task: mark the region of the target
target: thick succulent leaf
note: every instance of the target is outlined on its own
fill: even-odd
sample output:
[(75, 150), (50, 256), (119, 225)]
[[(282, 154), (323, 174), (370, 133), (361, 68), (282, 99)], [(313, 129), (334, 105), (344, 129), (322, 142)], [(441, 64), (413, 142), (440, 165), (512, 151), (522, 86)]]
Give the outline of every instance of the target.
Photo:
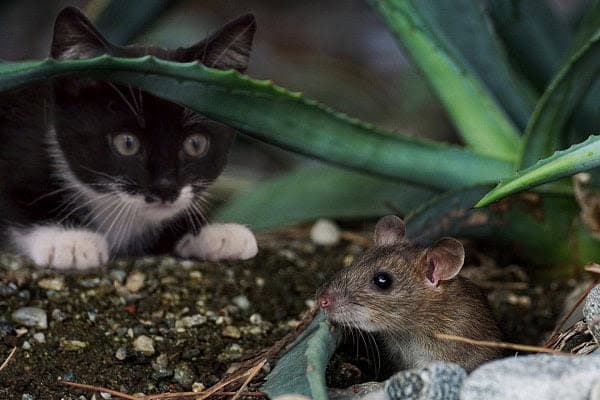
[(142, 33), (169, 8), (176, 4), (179, 0), (155, 0), (133, 1), (113, 0), (104, 6), (95, 21), (97, 27), (107, 39), (113, 43), (120, 44), (128, 44)]
[(454, 191), (449, 191), (434, 197), (417, 208), (406, 217), (406, 236), (408, 240), (426, 246), (443, 236), (468, 237), (486, 237), (498, 228), (499, 221), (494, 217), (494, 213), (489, 210), (476, 210), (472, 208), (474, 204), (494, 187), (490, 185), (478, 185), (473, 187), (465, 188)]
[(0, 92), (36, 81), (45, 80), (60, 74), (77, 73), (133, 85), (156, 95), (187, 106), (192, 109), (244, 131), (255, 138), (286, 149), (358, 170), (432, 187), (444, 189), (485, 182), (493, 182), (511, 173), (512, 166), (505, 162), (469, 152), (461, 148), (389, 133), (331, 110), (297, 93), (292, 93), (269, 82), (253, 80), (234, 71), (213, 70), (197, 63), (182, 64), (160, 60), (149, 56), (137, 59), (126, 59), (102, 56), (94, 59), (61, 61), (51, 60), (6, 64), (0, 64)]
[[(581, 106), (575, 110), (575, 114), (574, 127), (571, 131), (571, 135), (569, 139), (569, 143), (576, 143), (585, 139), (590, 132), (595, 132), (600, 130), (600, 93), (600, 79), (596, 79), (595, 83), (591, 86)], [(582, 48), (597, 29), (600, 23), (600, 0), (594, 0), (588, 11), (584, 17), (579, 27), (571, 46), (571, 56)]]
[(389, 180), (328, 166), (301, 168), (239, 194), (230, 200), (213, 215), (213, 219), (220, 221), (235, 221), (249, 226), (255, 231), (308, 220), (313, 220), (320, 217), (343, 218), (377, 217), (393, 212), (406, 214), (430, 198), (436, 195), (435, 191), (406, 184), (395, 183)]
[(538, 96), (527, 81), (514, 70), (510, 64), (508, 55), (502, 42), (493, 28), (493, 24), (488, 14), (483, 0), (420, 0), (414, 3), (432, 33), (452, 58), (469, 72), (481, 80), (521, 130), (524, 130)]
[(452, 236), (460, 238), (492, 239), (495, 247), (509, 249), (510, 251), (528, 259), (534, 265), (544, 265), (544, 273), (548, 275), (563, 275), (573, 271), (565, 268), (549, 269), (549, 265), (564, 267), (567, 264), (579, 266), (596, 259), (600, 254), (600, 246), (597, 241), (593, 241), (578, 225), (573, 223), (580, 209), (571, 195), (547, 193), (541, 196), (534, 193), (511, 197), (499, 205), (482, 209), (473, 209), (473, 204), (490, 190), (488, 185), (479, 185), (474, 187), (444, 193), (434, 198), (412, 213), (406, 218), (407, 238), (423, 245), (428, 245), (444, 236)]
[(521, 162), (522, 167), (530, 166), (542, 158), (548, 157), (553, 152), (559, 149), (566, 136), (565, 129), (568, 121), (590, 87), (598, 79), (600, 72), (600, 28), (597, 27), (591, 38), (568, 61), (553, 80), (537, 105), (526, 131)]
[(493, 202), (517, 192), (523, 191), (533, 187), (600, 166), (600, 136), (591, 136), (588, 140), (573, 146), (568, 149), (557, 152), (549, 158), (541, 160), (533, 166), (520, 172), (514, 177), (503, 181), (495, 188), (487, 194), (477, 203), (475, 207), (483, 207)]
[(552, 12), (547, 1), (523, 1), (487, 0), (488, 6), (487, 8), (494, 22), (495, 29), (503, 40), (513, 60), (513, 64), (518, 66), (539, 91), (543, 90), (558, 70), (562, 59), (566, 53), (572, 36), (570, 29), (558, 18)]
[[(423, 14), (422, 7), (430, 2), (420, 2), (413, 0), (370, 0), (384, 18), (388, 26), (406, 50), (411, 59), (420, 69), (434, 90), (461, 134), (468, 147), (478, 153), (509, 160), (515, 160), (515, 152), (519, 145), (519, 137), (518, 130), (488, 89), (471, 71), (470, 66), (460, 56), (457, 48), (449, 47), (449, 43), (441, 38), (440, 31), (430, 24)], [(459, 14), (454, 18), (462, 18)]]
[(327, 390), (325, 382), (325, 372), (327, 364), (337, 345), (337, 336), (332, 333), (330, 325), (325, 320), (323, 314), (319, 313), (307, 328), (290, 346), (277, 362), (275, 367), (267, 377), (265, 384), (261, 387), (261, 391), (268, 395), (271, 399), (287, 394), (301, 394), (315, 400), (327, 400)]

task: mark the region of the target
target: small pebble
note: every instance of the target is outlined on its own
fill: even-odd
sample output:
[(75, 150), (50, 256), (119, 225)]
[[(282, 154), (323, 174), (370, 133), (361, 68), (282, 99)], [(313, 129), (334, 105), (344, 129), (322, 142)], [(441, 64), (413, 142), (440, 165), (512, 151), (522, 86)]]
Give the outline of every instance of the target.
[(257, 287), (261, 288), (265, 286), (265, 279), (261, 277), (256, 277), (255, 279), (255, 283)]
[(234, 297), (232, 300), (233, 303), (242, 310), (246, 310), (250, 308), (250, 303), (248, 299), (245, 295), (241, 295)]
[(308, 397), (303, 395), (297, 394), (285, 394), (287, 395), (283, 395), (275, 397), (273, 400), (312, 400)]
[(21, 400), (34, 400), (34, 398), (31, 394), (25, 393), (23, 393), (21, 397)]
[(125, 360), (127, 357), (127, 352), (125, 348), (120, 348), (116, 351), (115, 356), (116, 358), (121, 361)]
[(222, 336), (229, 338), (238, 339), (242, 336), (241, 335), (240, 329), (234, 326), (230, 325), (225, 327), (222, 331)]
[(151, 338), (145, 335), (141, 335), (134, 339), (133, 344), (134, 350), (138, 351), (147, 356), (151, 356), (155, 353), (154, 342)]
[(45, 278), (38, 281), (38, 285), (39, 287), (47, 290), (51, 290), (60, 291), (64, 289), (65, 285), (65, 281), (63, 277), (59, 277), (55, 278)]
[(76, 340), (68, 340), (64, 339), (60, 341), (60, 349), (66, 351), (76, 351), (85, 349), (87, 347), (87, 343), (82, 341)]
[(64, 320), (68, 319), (68, 314), (64, 312), (59, 309), (54, 309), (51, 314), (53, 320), (60, 322), (64, 321)]
[(251, 315), (249, 319), (250, 323), (254, 325), (260, 325), (263, 321), (262, 317), (259, 313), (255, 313)]
[(205, 390), (205, 388), (206, 388), (204, 384), (199, 382), (194, 382), (192, 385), (192, 391), (198, 393), (196, 392), (201, 392)]
[(14, 321), (28, 327), (35, 327), (39, 329), (46, 329), (48, 326), (47, 319), (47, 315), (46, 311), (37, 307), (23, 307), (13, 312), (12, 317)]
[(24, 341), (22, 345), (23, 350), (30, 350), (31, 348), (32, 347), (30, 342), (28, 341)]
[(37, 342), (41, 344), (41, 343), (45, 343), (45, 337), (44, 333), (38, 332), (34, 334), (33, 337)]
[(169, 360), (167, 354), (162, 353), (164, 354), (161, 354), (152, 361), (152, 368), (157, 371), (162, 370), (167, 368)]
[(82, 287), (87, 288), (89, 289), (98, 287), (100, 283), (100, 278), (91, 278), (87, 279), (82, 279), (78, 281), (78, 284)]
[(313, 243), (317, 245), (326, 246), (333, 246), (339, 243), (341, 237), (341, 233), (339, 228), (333, 221), (326, 219), (320, 219), (312, 226), (310, 233), (310, 237)]
[(196, 315), (188, 316), (184, 317), (176, 321), (175, 326), (177, 328), (188, 328), (201, 325), (207, 322), (207, 317), (199, 314), (194, 314)]
[(175, 367), (174, 372), (173, 379), (181, 385), (185, 387), (190, 387), (194, 382), (196, 378), (196, 374), (195, 374), (194, 370), (190, 364), (186, 362), (181, 362)]
[(116, 270), (112, 270), (109, 275), (111, 277), (110, 278), (119, 283), (122, 284), (126, 278), (127, 274), (126, 271), (118, 269), (114, 269)]
[(144, 287), (146, 275), (144, 273), (137, 271), (133, 271), (127, 278), (125, 285), (128, 291), (132, 293), (136, 293)]

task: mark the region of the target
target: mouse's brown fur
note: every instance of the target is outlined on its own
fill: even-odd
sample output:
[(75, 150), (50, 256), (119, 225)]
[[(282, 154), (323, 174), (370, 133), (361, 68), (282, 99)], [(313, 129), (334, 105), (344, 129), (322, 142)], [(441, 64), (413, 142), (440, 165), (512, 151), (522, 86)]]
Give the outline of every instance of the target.
[[(501, 334), (478, 288), (468, 280), (457, 275), (465, 258), (461, 243), (452, 239), (444, 239), (429, 249), (403, 241), (404, 225), (392, 221), (392, 228), (398, 231), (398, 235), (390, 237), (390, 232), (376, 232), (376, 247), (368, 251), (352, 265), (339, 273), (319, 290), (319, 301), (328, 319), (337, 324), (380, 334), (383, 339), (388, 354), (399, 369), (421, 367), (434, 360), (443, 360), (457, 363), (470, 371), (483, 362), (501, 356), (501, 350), (438, 339), (433, 335), (440, 333), (462, 336), (477, 340), (500, 340)], [(375, 277), (383, 273), (383, 283), (391, 280), (390, 286), (383, 289), (376, 284)], [(444, 275), (444, 268), (453, 270)]]

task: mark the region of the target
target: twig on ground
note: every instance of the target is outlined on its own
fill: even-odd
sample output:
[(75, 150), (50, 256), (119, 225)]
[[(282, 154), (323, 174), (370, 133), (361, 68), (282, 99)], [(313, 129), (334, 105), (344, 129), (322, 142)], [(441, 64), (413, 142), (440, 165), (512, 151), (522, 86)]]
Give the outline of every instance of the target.
[(545, 347), (517, 344), (505, 342), (481, 341), (459, 336), (444, 334), (440, 333), (436, 333), (435, 336), (440, 339), (461, 342), (477, 346), (501, 348), (520, 351), (531, 352), (543, 353), (560, 354), (571, 354), (557, 350), (545, 348)]
[[(553, 331), (548, 340), (544, 343), (544, 347), (548, 347), (552, 344), (555, 337), (563, 326), (565, 322), (569, 319), (579, 306), (582, 303), (589, 293), (598, 282), (599, 278), (596, 278), (578, 297), (575, 303), (567, 313), (560, 320)], [(597, 263), (592, 265), (600, 268)], [(585, 267), (587, 271), (589, 265)]]
[[(130, 395), (103, 387), (83, 384), (67, 381), (61, 381), (62, 384), (73, 387), (94, 392), (100, 392), (107, 393), (122, 399), (129, 400), (143, 400), (166, 399), (170, 399), (186, 397), (192, 397), (202, 395), (207, 392), (190, 392), (168, 393), (138, 397)], [(251, 397), (266, 397), (262, 392), (235, 392), (218, 392), (213, 395), (221, 397), (226, 396), (234, 396), (239, 393), (240, 396)]]
[(590, 272), (598, 274), (600, 274), (600, 265), (596, 263), (589, 263), (584, 266), (584, 270)]
[(14, 355), (17, 349), (16, 345), (11, 351), (5, 360), (0, 367), (0, 371), (2, 371), (8, 364)]
[(231, 400), (236, 400), (239, 398), (241, 393), (245, 390), (248, 385), (260, 371), (267, 361), (267, 359), (263, 359), (263, 361), (259, 363), (254, 367), (248, 371), (248, 375), (243, 384), (242, 385), (236, 393)]
[(140, 398), (136, 397), (117, 391), (102, 387), (84, 384), (74, 382), (66, 381), (60, 381), (61, 384), (77, 388), (86, 390), (101, 393), (99, 392), (107, 393), (113, 396), (124, 399), (129, 400), (140, 400)]

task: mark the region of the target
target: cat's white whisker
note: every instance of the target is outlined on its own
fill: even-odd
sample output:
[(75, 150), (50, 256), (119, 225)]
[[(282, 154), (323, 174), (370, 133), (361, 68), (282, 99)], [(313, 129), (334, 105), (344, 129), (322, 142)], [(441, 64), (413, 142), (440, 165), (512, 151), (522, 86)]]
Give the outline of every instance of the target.
[(116, 91), (116, 92), (125, 103), (132, 112), (138, 121), (143, 121), (142, 117), (138, 112), (136, 109), (122, 92), (111, 82), (107, 82), (109, 86), (110, 87)]
[(138, 103), (138, 101), (135, 95), (132, 87), (131, 84), (128, 84), (129, 91), (131, 96), (132, 102), (134, 105), (139, 115), (140, 111), (141, 113), (140, 107)]

